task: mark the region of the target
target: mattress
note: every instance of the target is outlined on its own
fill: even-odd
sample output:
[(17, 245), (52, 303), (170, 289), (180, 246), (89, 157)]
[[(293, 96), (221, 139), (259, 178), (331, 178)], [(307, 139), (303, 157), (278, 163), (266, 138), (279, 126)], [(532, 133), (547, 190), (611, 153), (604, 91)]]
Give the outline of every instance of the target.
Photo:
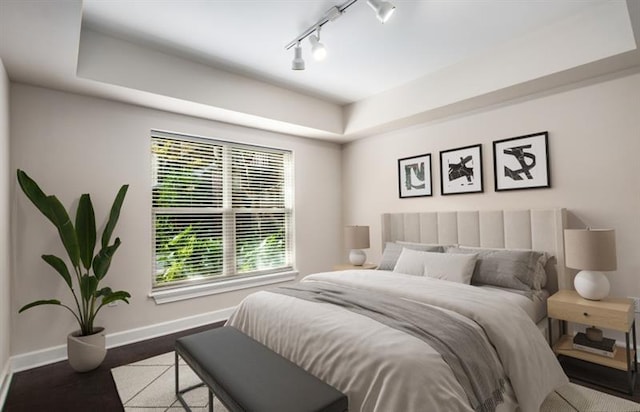
[(478, 287), (500, 296), (504, 299), (522, 308), (532, 320), (536, 324), (546, 318), (547, 314), (547, 300), (551, 294), (546, 290), (541, 290), (534, 293), (531, 300), (520, 291), (509, 289), (483, 285)]

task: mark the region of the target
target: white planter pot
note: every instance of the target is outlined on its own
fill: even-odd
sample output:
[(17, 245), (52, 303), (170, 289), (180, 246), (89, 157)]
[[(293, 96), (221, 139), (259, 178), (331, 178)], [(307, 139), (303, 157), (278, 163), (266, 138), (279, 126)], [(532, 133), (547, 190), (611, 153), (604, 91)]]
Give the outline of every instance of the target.
[(95, 328), (95, 333), (88, 336), (81, 336), (81, 331), (76, 331), (69, 334), (67, 338), (67, 346), (68, 360), (72, 368), (78, 372), (86, 372), (97, 368), (103, 361), (106, 355), (104, 327)]

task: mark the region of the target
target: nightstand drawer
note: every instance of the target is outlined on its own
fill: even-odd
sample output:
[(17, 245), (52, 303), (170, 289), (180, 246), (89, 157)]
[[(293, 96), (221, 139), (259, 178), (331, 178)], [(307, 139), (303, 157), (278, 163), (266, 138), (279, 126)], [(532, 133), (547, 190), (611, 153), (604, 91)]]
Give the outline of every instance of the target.
[(610, 329), (626, 332), (628, 331), (633, 320), (633, 311), (607, 305), (594, 305), (590, 302), (583, 304), (576, 302), (557, 301), (549, 298), (548, 305), (548, 316), (552, 318)]

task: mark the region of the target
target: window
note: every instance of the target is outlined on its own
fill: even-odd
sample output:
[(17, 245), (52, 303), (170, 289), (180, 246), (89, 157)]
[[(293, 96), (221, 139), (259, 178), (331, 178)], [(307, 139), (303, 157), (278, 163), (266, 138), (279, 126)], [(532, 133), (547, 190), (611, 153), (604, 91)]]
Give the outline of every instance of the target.
[(153, 263), (153, 291), (175, 286), (200, 284), (292, 271), (292, 154), (288, 151), (157, 132), (153, 132), (151, 138), (153, 185), (152, 195), (154, 244)]

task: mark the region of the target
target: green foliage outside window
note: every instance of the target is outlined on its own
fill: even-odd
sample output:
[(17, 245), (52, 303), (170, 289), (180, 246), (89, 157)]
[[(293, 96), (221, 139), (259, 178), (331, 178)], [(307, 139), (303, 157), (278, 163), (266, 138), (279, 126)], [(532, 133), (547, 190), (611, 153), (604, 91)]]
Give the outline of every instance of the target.
[[(187, 140), (162, 138), (153, 140), (154, 178), (153, 195), (155, 246), (155, 264), (154, 285), (163, 286), (178, 281), (204, 278), (208, 279), (285, 267), (289, 264), (287, 250), (287, 224), (290, 212), (285, 210), (284, 155), (234, 147), (230, 148)], [(224, 208), (224, 170), (231, 174), (228, 207)], [(224, 160), (230, 161), (230, 167), (224, 168)], [(225, 230), (230, 231), (226, 238), (229, 244), (225, 245)], [(225, 247), (233, 249), (225, 253)], [(225, 257), (229, 260), (225, 266)]]

